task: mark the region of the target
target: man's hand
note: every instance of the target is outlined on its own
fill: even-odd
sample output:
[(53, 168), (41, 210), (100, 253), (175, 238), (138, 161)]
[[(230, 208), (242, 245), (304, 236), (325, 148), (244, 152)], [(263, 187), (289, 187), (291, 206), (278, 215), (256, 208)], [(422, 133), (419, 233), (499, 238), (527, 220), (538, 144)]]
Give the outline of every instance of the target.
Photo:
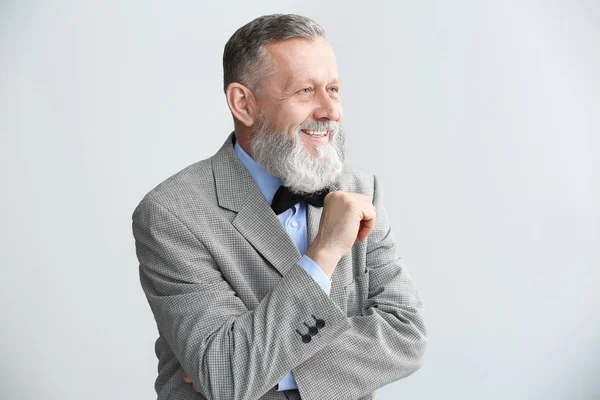
[(192, 383), (192, 387), (195, 392), (199, 392), (198, 391), (195, 385), (189, 377), (185, 371), (184, 372), (184, 382), (187, 383)]
[(337, 264), (342, 257), (350, 252), (355, 240), (364, 241), (372, 230), (375, 223), (375, 209), (369, 196), (361, 194), (336, 191), (328, 194), (325, 198), (320, 223), (319, 231), (306, 254), (331, 278)]

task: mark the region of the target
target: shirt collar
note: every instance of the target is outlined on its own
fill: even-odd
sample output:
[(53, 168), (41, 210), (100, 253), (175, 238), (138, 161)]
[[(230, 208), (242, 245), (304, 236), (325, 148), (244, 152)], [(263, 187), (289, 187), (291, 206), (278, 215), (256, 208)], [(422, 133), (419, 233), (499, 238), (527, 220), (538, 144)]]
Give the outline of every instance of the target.
[(253, 158), (249, 156), (239, 144), (239, 140), (235, 142), (234, 149), (240, 160), (255, 181), (262, 194), (264, 195), (268, 203), (271, 204), (275, 194), (281, 184), (280, 179), (272, 175), (256, 162)]

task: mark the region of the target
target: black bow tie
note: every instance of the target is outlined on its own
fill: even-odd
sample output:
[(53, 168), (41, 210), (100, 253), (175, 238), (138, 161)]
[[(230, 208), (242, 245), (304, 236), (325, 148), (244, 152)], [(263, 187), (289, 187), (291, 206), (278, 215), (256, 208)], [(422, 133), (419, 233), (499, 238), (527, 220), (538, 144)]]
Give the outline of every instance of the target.
[(315, 193), (309, 194), (300, 194), (292, 193), (286, 186), (280, 186), (274, 196), (271, 206), (277, 216), (292, 207), (301, 200), (304, 200), (308, 203), (316, 207), (323, 207), (324, 200), (325, 196), (329, 193), (329, 189), (325, 189)]

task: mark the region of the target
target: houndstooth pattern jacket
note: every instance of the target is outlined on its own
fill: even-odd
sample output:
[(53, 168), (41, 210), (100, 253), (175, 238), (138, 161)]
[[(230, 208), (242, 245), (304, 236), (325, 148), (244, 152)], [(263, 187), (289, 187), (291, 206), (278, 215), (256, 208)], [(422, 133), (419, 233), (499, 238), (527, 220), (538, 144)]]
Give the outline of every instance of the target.
[[(275, 391), (276, 384), (292, 369), (298, 388), (294, 396), (305, 400), (354, 399), (373, 399), (376, 389), (409, 375), (421, 366), (427, 339), (419, 294), (396, 249), (383, 203), (381, 187), (375, 176), (348, 166), (333, 189), (372, 195), (377, 214), (375, 227), (365, 242), (356, 242), (350, 253), (341, 259), (334, 272), (329, 297), (297, 263), (301, 255), (251, 177), (234, 152), (235, 137), (232, 133), (218, 152), (212, 157), (189, 166), (160, 184), (144, 197), (133, 213), (133, 228), (142, 287), (155, 318), (159, 335), (155, 347), (158, 363), (158, 376), (155, 383), (158, 399), (292, 399), (292, 393)], [(308, 205), (308, 239), (310, 244), (318, 232), (321, 209)], [(191, 377), (199, 392), (183, 381), (184, 370)]]

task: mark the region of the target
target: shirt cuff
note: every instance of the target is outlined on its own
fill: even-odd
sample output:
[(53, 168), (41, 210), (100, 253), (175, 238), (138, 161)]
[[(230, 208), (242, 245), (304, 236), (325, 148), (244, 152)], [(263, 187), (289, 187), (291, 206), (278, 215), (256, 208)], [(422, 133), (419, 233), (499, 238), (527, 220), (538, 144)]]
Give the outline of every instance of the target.
[(295, 380), (293, 376), (293, 372), (291, 371), (279, 382), (278, 386), (277, 391), (289, 390), (293, 389), (297, 389), (297, 385)]
[(309, 256), (303, 255), (301, 259), (298, 261), (298, 265), (304, 269), (316, 282), (323, 290), (328, 296), (331, 288), (331, 280), (323, 271)]

